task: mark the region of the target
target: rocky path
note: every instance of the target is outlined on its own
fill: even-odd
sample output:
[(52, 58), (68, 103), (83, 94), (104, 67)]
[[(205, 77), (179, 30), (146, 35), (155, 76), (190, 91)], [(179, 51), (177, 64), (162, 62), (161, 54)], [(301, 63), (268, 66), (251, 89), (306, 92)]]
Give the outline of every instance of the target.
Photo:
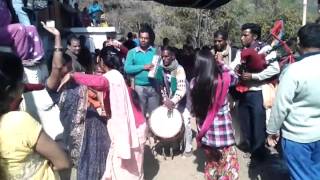
[[(204, 180), (203, 171), (205, 158), (203, 153), (200, 148), (200, 150), (195, 150), (191, 157), (184, 157), (180, 155), (177, 155), (172, 159), (168, 157), (166, 161), (162, 156), (159, 155), (156, 157), (152, 154), (151, 149), (153, 142), (148, 141), (145, 150), (145, 161), (144, 165), (145, 177), (146, 180)], [(241, 180), (287, 180), (288, 176), (287, 171), (285, 165), (278, 155), (270, 155), (267, 160), (261, 163), (250, 163), (250, 158), (246, 157), (247, 155), (238, 149), (238, 156), (240, 164), (240, 171), (239, 175)], [(196, 147), (195, 140), (193, 146)], [(194, 123), (192, 127), (195, 127)], [(237, 126), (234, 128), (238, 129)]]

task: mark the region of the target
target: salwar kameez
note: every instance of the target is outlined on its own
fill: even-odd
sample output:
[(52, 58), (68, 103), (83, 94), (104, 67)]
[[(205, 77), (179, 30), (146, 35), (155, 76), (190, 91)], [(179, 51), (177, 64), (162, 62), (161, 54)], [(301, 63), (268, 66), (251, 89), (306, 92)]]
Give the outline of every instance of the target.
[(111, 116), (108, 122), (108, 130), (111, 141), (111, 146), (106, 163), (106, 169), (102, 179), (105, 180), (143, 180), (143, 156), (146, 133), (146, 124), (141, 110), (134, 105), (131, 99), (130, 93), (124, 80), (122, 75), (117, 70), (112, 70), (103, 75), (108, 79), (109, 83), (110, 96)]
[[(145, 142), (143, 142), (143, 139), (145, 139), (145, 135), (146, 125), (145, 122), (138, 130), (140, 135), (144, 137), (140, 137), (143, 143), (140, 144), (139, 147), (135, 148), (131, 148), (131, 158), (129, 159), (122, 159), (116, 155), (116, 146), (113, 145), (115, 144), (111, 144), (106, 164), (106, 170), (104, 176), (104, 180), (142, 180), (144, 179), (143, 167), (144, 153), (144, 146)], [(108, 125), (108, 130), (109, 134), (114, 134), (115, 135), (116, 134), (111, 132), (116, 130), (117, 129), (112, 130), (113, 126), (110, 122)], [(111, 136), (111, 141), (114, 142), (112, 138), (112, 135)]]
[(110, 141), (106, 126), (106, 120), (101, 117), (93, 107), (88, 106), (88, 89), (86, 86), (80, 85), (70, 82), (64, 89), (61, 94), (54, 91), (48, 91), (52, 99), (59, 105), (61, 122), (64, 128), (63, 140), (62, 141), (65, 148), (71, 158), (73, 165), (77, 170), (77, 180), (99, 180), (104, 173), (105, 167), (105, 162), (107, 158), (108, 150), (110, 145)]
[(204, 150), (206, 157), (206, 162), (204, 172), (205, 170), (205, 178), (208, 180), (234, 180), (239, 179), (239, 164), (237, 158), (236, 146), (229, 146), (227, 147), (214, 149), (209, 147), (205, 147)]
[(239, 166), (235, 144), (234, 131), (232, 125), (232, 121), (228, 101), (228, 91), (229, 87), (237, 83), (237, 77), (228, 67), (224, 65), (223, 68), (223, 74), (219, 78), (217, 89), (215, 100), (212, 106), (209, 110), (205, 119), (201, 125), (199, 122), (199, 126), (201, 129), (197, 136), (197, 140), (198, 142), (204, 150), (206, 156), (206, 160), (204, 172), (206, 180), (235, 180), (239, 179)]
[(108, 120), (107, 127), (111, 142), (111, 143), (106, 162), (106, 168), (102, 180), (141, 180), (144, 178), (143, 171), (143, 162), (144, 146), (146, 139), (146, 123), (143, 115), (141, 109), (133, 104), (131, 95), (132, 91), (126, 84), (121, 73), (116, 70), (111, 70), (102, 76), (96, 75), (88, 75), (80, 73), (74, 73), (73, 78), (76, 83), (85, 85), (98, 91), (102, 91), (104, 95), (104, 104), (106, 112), (111, 116)]

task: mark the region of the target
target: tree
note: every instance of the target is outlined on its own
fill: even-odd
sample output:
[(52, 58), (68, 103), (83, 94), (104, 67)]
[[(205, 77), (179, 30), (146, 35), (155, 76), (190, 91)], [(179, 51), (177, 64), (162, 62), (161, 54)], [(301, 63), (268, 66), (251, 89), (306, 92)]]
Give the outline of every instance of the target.
[[(105, 0), (104, 3), (107, 14), (108, 23), (116, 27), (121, 34), (125, 34), (130, 31), (133, 32), (138, 32), (141, 24), (146, 23), (150, 24), (154, 29), (156, 36), (156, 44), (161, 44), (163, 38), (168, 37), (173, 45), (181, 48), (185, 42), (188, 36), (194, 39), (196, 47), (200, 47), (204, 45), (212, 45), (213, 41), (213, 33), (219, 29), (223, 29), (229, 32), (229, 37), (235, 45), (240, 45), (240, 29), (241, 25), (247, 22), (253, 22), (262, 25), (263, 35), (268, 34), (270, 29), (277, 18), (281, 18), (285, 20), (285, 27), (286, 37), (290, 37), (295, 36), (296, 32), (301, 25), (302, 6), (300, 1), (296, 0), (243, 0), (233, 0), (224, 6), (214, 10), (203, 10), (199, 9), (171, 7), (149, 1), (131, 0)], [(316, 2), (311, 1), (308, 8), (310, 9), (308, 17), (311, 21), (315, 21), (317, 12)]]

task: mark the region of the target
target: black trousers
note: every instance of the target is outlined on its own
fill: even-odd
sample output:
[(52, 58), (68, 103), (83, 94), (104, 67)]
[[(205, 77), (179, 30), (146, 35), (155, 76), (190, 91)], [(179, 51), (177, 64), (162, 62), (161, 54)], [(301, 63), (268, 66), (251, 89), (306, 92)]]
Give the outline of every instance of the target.
[(245, 143), (247, 143), (248, 151), (254, 153), (261, 150), (264, 146), (266, 135), (266, 112), (263, 103), (262, 91), (249, 91), (239, 95), (238, 113), (239, 117), (241, 131), (243, 135)]

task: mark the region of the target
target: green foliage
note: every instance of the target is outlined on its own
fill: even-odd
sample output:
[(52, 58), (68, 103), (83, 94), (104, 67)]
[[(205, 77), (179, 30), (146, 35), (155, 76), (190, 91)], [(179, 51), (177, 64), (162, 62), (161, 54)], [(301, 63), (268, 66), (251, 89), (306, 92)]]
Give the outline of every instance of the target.
[[(285, 26), (286, 38), (294, 36), (301, 25), (302, 21), (302, 1), (298, 0), (233, 0), (224, 6), (214, 10), (205, 10), (186, 8), (179, 8), (171, 7), (148, 1), (128, 0), (106, 0), (104, 1), (108, 16), (108, 23), (117, 27), (120, 32), (124, 34), (130, 31), (137, 32), (142, 23), (148, 23), (153, 27), (156, 34), (156, 44), (161, 44), (163, 38), (167, 37), (171, 40), (171, 44), (181, 48), (185, 41), (187, 36), (193, 37), (196, 46), (210, 45), (213, 41), (213, 34), (217, 29), (222, 28), (229, 32), (230, 39), (234, 44), (239, 45), (240, 39), (240, 29), (241, 25), (248, 22), (252, 22), (260, 24), (263, 29), (264, 38), (268, 34), (275, 20), (281, 18), (285, 20)], [(308, 11), (309, 9), (308, 20), (313, 22), (317, 17), (316, 1), (309, 1)]]

